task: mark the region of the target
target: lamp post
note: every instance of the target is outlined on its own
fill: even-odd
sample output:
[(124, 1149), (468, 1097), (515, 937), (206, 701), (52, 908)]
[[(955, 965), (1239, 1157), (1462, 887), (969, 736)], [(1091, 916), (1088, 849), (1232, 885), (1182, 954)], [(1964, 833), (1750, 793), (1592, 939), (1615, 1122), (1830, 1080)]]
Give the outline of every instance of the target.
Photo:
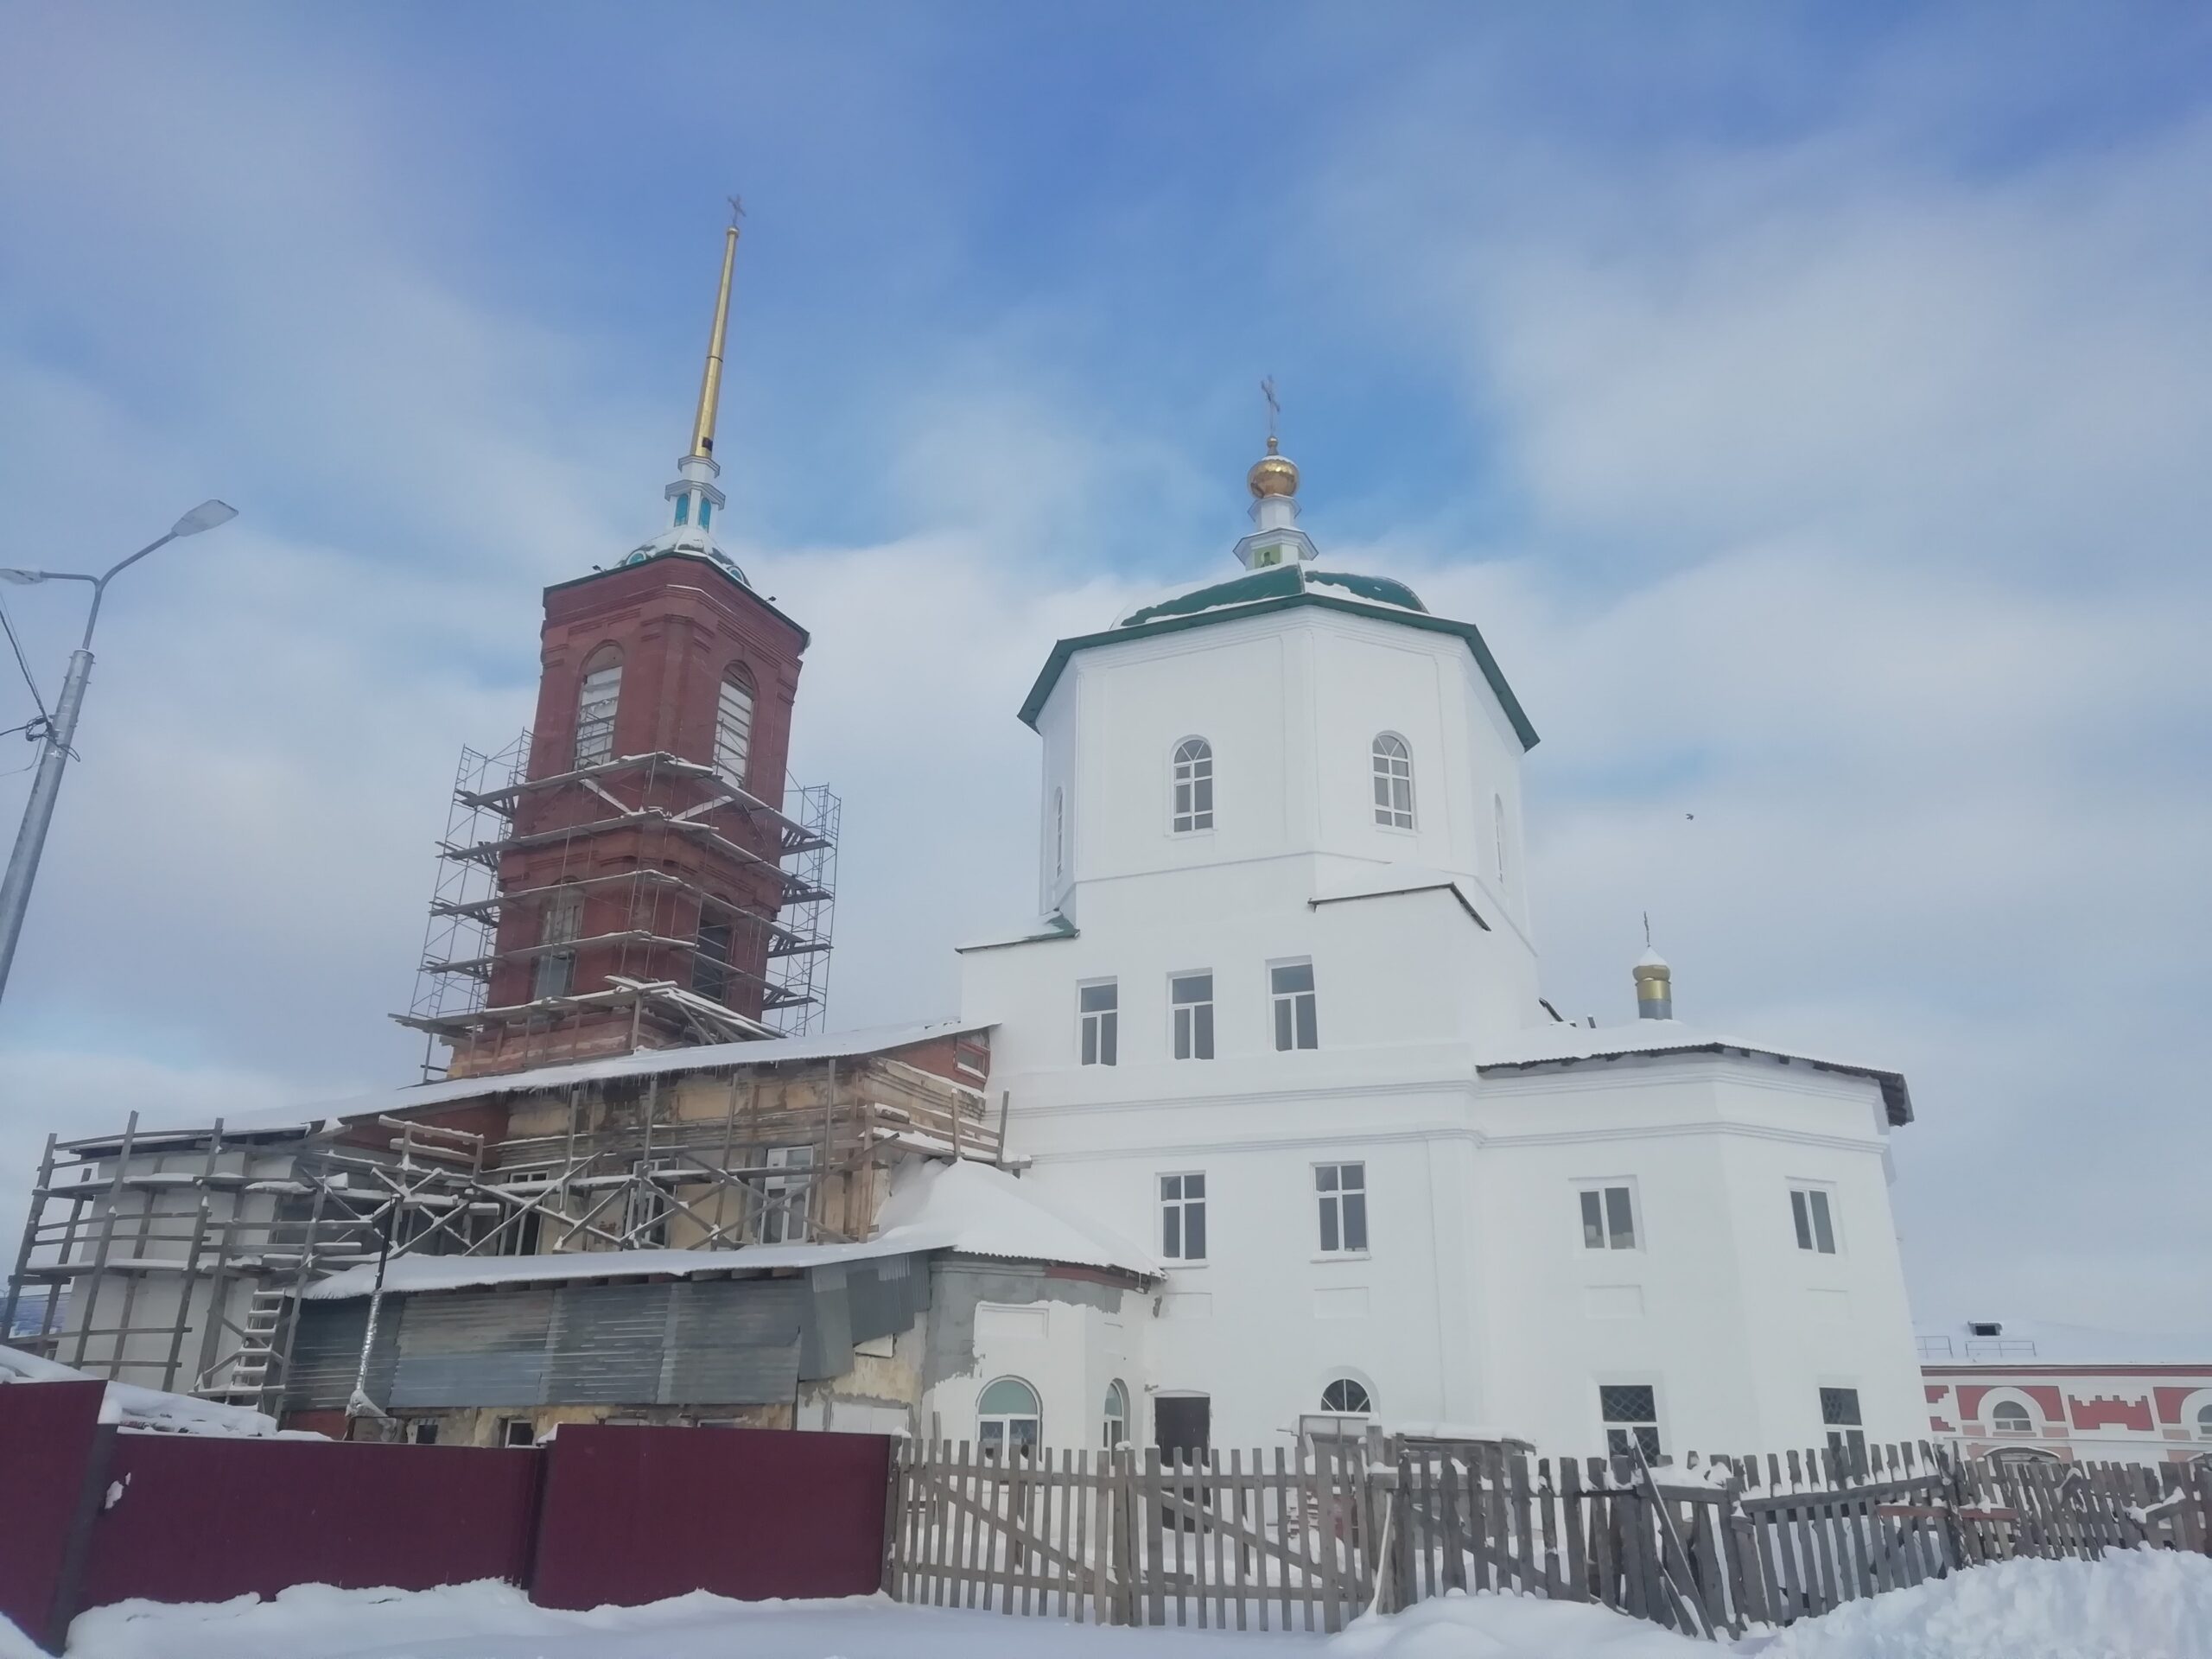
[(236, 516), (236, 509), (211, 499), (180, 518), (168, 532), (99, 575), (0, 568), (0, 579), (27, 583), (54, 580), (82, 581), (93, 587), (92, 604), (80, 645), (73, 652), (55, 708), (40, 724), (41, 753), (37, 772), (3, 880), (0, 879), (0, 995), (3, 995), (32, 887), (72, 744), (92, 661), (90, 645), (107, 583), (122, 571), (170, 542), (219, 526)]

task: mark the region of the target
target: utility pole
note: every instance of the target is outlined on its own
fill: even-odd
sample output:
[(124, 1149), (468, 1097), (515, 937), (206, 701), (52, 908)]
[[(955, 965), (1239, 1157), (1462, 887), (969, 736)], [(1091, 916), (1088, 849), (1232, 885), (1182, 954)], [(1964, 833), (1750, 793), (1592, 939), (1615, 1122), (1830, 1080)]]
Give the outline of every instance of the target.
[(169, 531), (99, 575), (0, 568), (0, 579), (28, 583), (54, 580), (87, 582), (94, 591), (81, 643), (72, 655), (55, 709), (38, 723), (41, 755), (22, 821), (0, 889), (0, 995), (3, 995), (43, 848), (73, 742), (93, 659), (90, 646), (107, 583), (124, 569), (174, 540), (213, 528), (236, 517), (236, 509), (212, 499), (180, 518)]

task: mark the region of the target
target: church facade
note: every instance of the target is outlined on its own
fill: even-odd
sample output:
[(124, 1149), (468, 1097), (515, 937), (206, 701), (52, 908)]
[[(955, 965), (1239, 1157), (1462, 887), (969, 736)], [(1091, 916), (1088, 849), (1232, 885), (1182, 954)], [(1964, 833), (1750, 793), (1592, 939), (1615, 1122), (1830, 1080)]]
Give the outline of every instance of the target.
[(1272, 444), (1250, 476), (1255, 531), (1237, 544), (1240, 573), (1131, 610), (1103, 631), (1058, 643), (1021, 713), (1043, 741), (1037, 925), (963, 949), (963, 1019), (993, 1026), (993, 1090), (1007, 1100), (1006, 1145), (1042, 1197), (1149, 1247), (1165, 1268), (1128, 1376), (1093, 1401), (1036, 1388), (1039, 1333), (980, 1346), (976, 1372), (936, 1391), (944, 1432), (963, 1433), (980, 1402), (1034, 1399), (1033, 1433), (1051, 1445), (1110, 1441), (1125, 1385), (1131, 1439), (1162, 1446), (1259, 1446), (1360, 1424), (1525, 1440), (1552, 1452), (1707, 1452), (1918, 1438), (1927, 1421), (1889, 1197), (1890, 1135), (1912, 1112), (1896, 1073), (1700, 1031), (1672, 1019), (1668, 969), (1655, 957), (1637, 966), (1639, 1018), (1605, 1029), (1565, 1024), (1541, 999), (1524, 860), (1522, 763), (1536, 734), (1478, 630), (1433, 614), (1402, 583), (1326, 569), (1297, 524), (1296, 471)]

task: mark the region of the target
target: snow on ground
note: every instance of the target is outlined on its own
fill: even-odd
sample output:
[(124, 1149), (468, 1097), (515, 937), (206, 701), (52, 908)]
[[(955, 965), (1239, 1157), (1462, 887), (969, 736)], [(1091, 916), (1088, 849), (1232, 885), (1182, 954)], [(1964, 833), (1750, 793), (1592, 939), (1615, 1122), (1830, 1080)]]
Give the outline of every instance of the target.
[[(72, 1629), (72, 1659), (1233, 1659), (1295, 1655), (1336, 1659), (2212, 1659), (2212, 1558), (2157, 1552), (2113, 1552), (2101, 1562), (2018, 1560), (1849, 1605), (1834, 1614), (1735, 1644), (1703, 1644), (1601, 1609), (1515, 1596), (1446, 1597), (1387, 1619), (1362, 1620), (1338, 1637), (1107, 1629), (992, 1613), (905, 1607), (881, 1599), (744, 1604), (699, 1593), (645, 1607), (566, 1613), (534, 1608), (518, 1590), (493, 1582), (416, 1593), (301, 1586), (275, 1599), (181, 1608), (132, 1602), (83, 1614)], [(0, 1659), (29, 1659), (32, 1651), (0, 1623)]]
[(1974, 1568), (1950, 1578), (1859, 1601), (1784, 1631), (1760, 1651), (1759, 1659), (2202, 1659), (2212, 1655), (2212, 1557), (2163, 1551), (2114, 1550), (2098, 1561), (2022, 1560)]

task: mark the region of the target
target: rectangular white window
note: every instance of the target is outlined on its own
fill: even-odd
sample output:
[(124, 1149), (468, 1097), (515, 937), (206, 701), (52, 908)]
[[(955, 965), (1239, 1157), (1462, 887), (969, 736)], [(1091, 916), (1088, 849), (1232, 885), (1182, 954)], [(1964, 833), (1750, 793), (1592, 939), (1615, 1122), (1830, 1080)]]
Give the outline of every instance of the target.
[(597, 669), (584, 677), (579, 694), (575, 765), (579, 769), (603, 763), (613, 757), (614, 719), (618, 704), (622, 668), (619, 663)]
[(1662, 1455), (1656, 1407), (1656, 1388), (1647, 1385), (1601, 1385), (1599, 1390), (1609, 1454), (1627, 1457), (1632, 1449), (1640, 1450), (1646, 1462), (1655, 1462)]
[(1168, 1261), (1200, 1262), (1206, 1260), (1205, 1176), (1201, 1173), (1160, 1176), (1162, 1256)]
[(729, 782), (742, 789), (746, 780), (753, 717), (753, 698), (751, 690), (733, 677), (721, 682), (718, 696), (714, 763), (716, 771)]
[[(542, 913), (539, 944), (545, 945), (568, 944), (580, 938), (583, 897), (580, 891), (572, 887), (561, 890), (546, 901)], [(537, 957), (532, 993), (535, 998), (566, 996), (574, 989), (576, 951), (569, 950), (549, 951)]]
[(1211, 1060), (1214, 1056), (1214, 1015), (1213, 978), (1210, 972), (1171, 977), (1172, 1050), (1174, 1058)]
[(1316, 1165), (1315, 1179), (1319, 1210), (1319, 1248), (1323, 1254), (1364, 1254), (1368, 1249), (1367, 1208), (1363, 1162)]
[(1583, 1187), (1579, 1193), (1583, 1245), (1588, 1249), (1631, 1249), (1637, 1247), (1632, 1190), (1625, 1185)]
[(806, 1237), (810, 1191), (817, 1147), (806, 1145), (769, 1148), (765, 1160), (770, 1172), (762, 1183), (762, 1199), (758, 1228), (759, 1241), (765, 1244), (803, 1243)]
[(1116, 982), (1110, 980), (1078, 987), (1081, 1065), (1115, 1066), (1117, 1063), (1118, 993)]
[(1802, 1187), (1790, 1189), (1792, 1215), (1797, 1246), (1802, 1250), (1833, 1255), (1837, 1253), (1828, 1192), (1819, 1187)]
[(1275, 1048), (1279, 1051), (1317, 1048), (1317, 1019), (1313, 971), (1310, 962), (1274, 965), (1269, 969)]

